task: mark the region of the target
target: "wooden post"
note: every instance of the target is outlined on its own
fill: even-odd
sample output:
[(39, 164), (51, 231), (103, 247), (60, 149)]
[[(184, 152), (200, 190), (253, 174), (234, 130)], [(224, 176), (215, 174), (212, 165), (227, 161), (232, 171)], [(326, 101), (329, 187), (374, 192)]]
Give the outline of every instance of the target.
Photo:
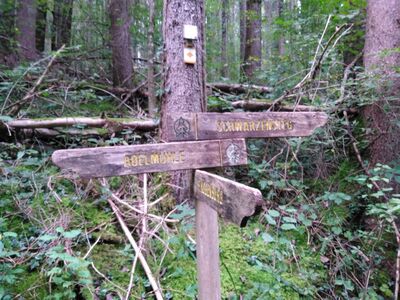
[(210, 207), (206, 202), (196, 199), (196, 204), (195, 208), (196, 214), (196, 243), (197, 265), (198, 289), (198, 300), (221, 300), (221, 295), (220, 270), (219, 253), (218, 230), (218, 215), (217, 211)]

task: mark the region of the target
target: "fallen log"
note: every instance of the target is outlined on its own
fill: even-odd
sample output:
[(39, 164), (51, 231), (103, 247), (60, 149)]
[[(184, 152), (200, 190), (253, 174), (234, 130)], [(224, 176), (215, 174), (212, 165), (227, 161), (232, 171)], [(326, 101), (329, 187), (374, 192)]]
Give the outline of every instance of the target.
[(255, 85), (247, 84), (217, 83), (207, 83), (207, 87), (213, 89), (213, 90), (217, 90), (228, 93), (240, 94), (250, 92), (252, 91), (260, 93), (270, 93), (274, 90), (271, 87)]
[(259, 111), (269, 109), (274, 106), (273, 112), (274, 111), (286, 111), (291, 112), (295, 111), (300, 112), (305, 112), (322, 111), (322, 109), (317, 107), (304, 105), (277, 105), (273, 103), (273, 101), (269, 102), (256, 100), (242, 100), (238, 101), (232, 102), (232, 107), (236, 109), (242, 109), (248, 111)]
[(78, 117), (63, 117), (65, 118), (41, 119), (26, 119), (12, 120), (5, 123), (4, 124), (11, 129), (23, 129), (46, 128), (65, 127), (69, 127), (79, 125), (84, 125), (88, 127), (112, 127), (133, 128), (139, 130), (146, 131), (150, 131), (156, 129), (160, 123), (156, 120), (148, 119), (146, 120), (110, 118), (100, 118)]

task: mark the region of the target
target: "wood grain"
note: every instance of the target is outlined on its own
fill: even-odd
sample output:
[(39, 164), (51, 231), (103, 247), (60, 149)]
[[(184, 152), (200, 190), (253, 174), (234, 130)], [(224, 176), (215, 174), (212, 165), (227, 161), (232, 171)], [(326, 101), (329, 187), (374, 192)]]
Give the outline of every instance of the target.
[(199, 291), (198, 296), (198, 300), (221, 300), (221, 294), (220, 271), (218, 231), (218, 216), (216, 211), (205, 202), (196, 199), (196, 205), (195, 209), (196, 213), (196, 245), (197, 267), (197, 274)]
[(312, 134), (316, 128), (320, 127), (326, 124), (328, 117), (325, 113), (320, 112), (241, 112), (239, 113), (184, 113), (169, 116), (167, 130), (168, 140), (173, 141), (204, 140), (242, 138), (257, 138), (280, 137), (293, 137), (308, 136)]
[(94, 178), (146, 173), (171, 171), (176, 170), (208, 168), (226, 166), (242, 165), (247, 164), (247, 151), (244, 139), (236, 139), (220, 141), (216, 140), (209, 141), (187, 142), (139, 145), (91, 148), (64, 150), (55, 151), (52, 156), (52, 161), (62, 169), (73, 172), (84, 178)]
[(245, 226), (248, 217), (254, 214), (257, 206), (261, 206), (263, 201), (261, 192), (257, 189), (245, 185), (205, 171), (197, 170), (195, 172), (194, 195), (197, 200), (205, 202), (214, 209), (226, 220), (241, 226)]

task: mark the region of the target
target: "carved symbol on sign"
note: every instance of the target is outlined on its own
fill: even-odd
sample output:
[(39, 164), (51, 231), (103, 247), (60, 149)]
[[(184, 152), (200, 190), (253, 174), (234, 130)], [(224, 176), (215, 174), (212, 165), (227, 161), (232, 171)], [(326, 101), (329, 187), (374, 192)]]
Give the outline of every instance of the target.
[(186, 138), (189, 136), (190, 130), (190, 124), (188, 120), (184, 119), (182, 117), (175, 121), (174, 126), (175, 134), (177, 138)]
[(240, 160), (241, 153), (240, 151), (240, 147), (234, 144), (230, 144), (227, 148), (226, 150), (226, 154), (229, 162), (231, 164), (235, 164), (239, 162)]

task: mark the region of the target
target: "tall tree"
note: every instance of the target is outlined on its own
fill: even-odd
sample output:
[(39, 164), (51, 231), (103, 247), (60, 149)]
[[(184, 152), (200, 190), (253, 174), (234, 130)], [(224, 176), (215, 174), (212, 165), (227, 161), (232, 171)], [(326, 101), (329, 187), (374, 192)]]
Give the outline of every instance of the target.
[(244, 59), (245, 63), (244, 68), (244, 74), (250, 79), (252, 79), (261, 66), (261, 0), (247, 0), (246, 9), (246, 41)]
[(109, 4), (108, 9), (111, 21), (111, 26), (110, 31), (111, 37), (112, 59), (113, 81), (114, 86), (117, 86), (129, 88), (133, 88), (133, 66), (131, 50), (130, 25), (129, 8), (130, 0), (109, 0)]
[(0, 58), (10, 54), (12, 51), (12, 41), (15, 37), (14, 33), (15, 11), (15, 5), (14, 0), (4, 0), (0, 2)]
[[(285, 32), (281, 31), (279, 37), (278, 36), (276, 47), (280, 56), (283, 56), (285, 53), (285, 38), (284, 33)], [(274, 7), (275, 5), (275, 16), (281, 18), (283, 15), (283, 11), (284, 5), (283, 0), (275, 0)]]
[[(204, 0), (199, 0), (195, 1), (191, 0), (164, 0), (164, 7), (163, 31), (164, 45), (164, 94), (162, 103), (161, 130), (161, 138), (168, 142), (168, 137), (165, 129), (169, 126), (174, 126), (167, 123), (167, 115), (185, 112), (198, 112), (205, 111), (206, 107), (205, 91), (204, 48)], [(196, 60), (196, 64), (185, 64), (183, 59), (184, 49), (183, 29), (185, 24), (194, 25), (198, 27), (198, 38), (194, 41), (194, 45), (197, 55)], [(184, 172), (175, 172), (172, 176), (173, 185), (175, 186), (174, 193), (178, 203), (190, 198), (190, 191), (192, 172), (186, 171)]]
[(265, 60), (271, 57), (271, 39), (273, 12), (273, 0), (264, 0), (264, 11), (265, 27), (264, 25), (265, 31), (264, 36), (262, 40), (263, 44), (264, 52), (264, 58)]
[(72, 12), (73, 14), (73, 0), (65, 0), (61, 1), (54, 1), (54, 14), (53, 18), (54, 32), (55, 30), (54, 37), (54, 42), (53, 44), (55, 49), (59, 49), (63, 45), (69, 45), (71, 40)]
[(17, 32), (16, 39), (18, 43), (18, 53), (20, 58), (24, 60), (34, 60), (38, 58), (38, 52), (36, 48), (36, 27), (37, 9), (37, 5), (36, 0), (20, 0), (17, 4), (17, 11), (16, 22)]
[(41, 0), (43, 1), (38, 1), (37, 6), (36, 27), (36, 48), (39, 52), (43, 52), (44, 50), (45, 44), (46, 24), (47, 22), (46, 18), (47, 12), (47, 0), (45, 1)]
[(398, 123), (400, 111), (400, 79), (398, 71), (400, 64), (400, 54), (398, 50), (400, 46), (399, 18), (400, 14), (400, 0), (367, 0), (367, 13), (366, 32), (364, 52), (364, 62), (366, 70), (379, 79), (379, 85), (377, 89), (377, 93), (380, 97), (378, 101), (367, 107), (363, 110), (363, 116), (366, 123), (373, 133), (370, 139), (370, 161), (373, 165), (378, 162), (383, 163), (388, 163), (400, 158), (400, 127)]
[(228, 0), (222, 0), (221, 21), (221, 72), (221, 76), (227, 78), (229, 69), (228, 70), (227, 51), (228, 37), (227, 33), (228, 25), (228, 15), (229, 5)]
[(149, 14), (148, 42), (148, 71), (147, 81), (148, 91), (148, 109), (150, 117), (154, 117), (156, 110), (156, 101), (157, 99), (155, 93), (154, 67), (154, 57), (155, 53), (154, 48), (154, 38), (155, 16), (155, 0), (148, 0)]
[(240, 13), (240, 59), (241, 65), (244, 61), (245, 56), (246, 38), (246, 4), (247, 0), (240, 0), (240, 9), (239, 7)]

